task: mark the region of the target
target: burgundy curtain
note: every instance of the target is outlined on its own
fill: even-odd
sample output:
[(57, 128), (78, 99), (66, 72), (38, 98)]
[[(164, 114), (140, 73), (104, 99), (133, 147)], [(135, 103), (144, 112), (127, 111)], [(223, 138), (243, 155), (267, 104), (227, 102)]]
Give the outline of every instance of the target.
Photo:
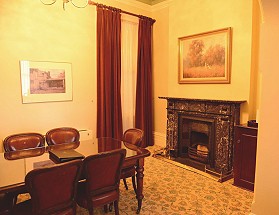
[(154, 144), (153, 133), (153, 120), (152, 97), (152, 27), (154, 20), (146, 17), (142, 17), (139, 19), (138, 42), (138, 57), (137, 76), (136, 99), (135, 122), (135, 126), (143, 130), (144, 132), (144, 138), (142, 143), (142, 147), (146, 147)]
[(98, 5), (97, 8), (97, 137), (111, 137), (119, 139), (122, 139), (123, 130), (122, 125), (121, 96), (121, 46), (121, 17), (120, 10), (102, 5)]

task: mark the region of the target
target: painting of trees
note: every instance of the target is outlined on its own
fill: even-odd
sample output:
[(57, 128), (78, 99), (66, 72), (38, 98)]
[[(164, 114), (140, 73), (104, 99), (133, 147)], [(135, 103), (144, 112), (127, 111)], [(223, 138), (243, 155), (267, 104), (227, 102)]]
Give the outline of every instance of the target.
[(187, 37), (181, 39), (180, 44), (182, 52), (181, 55), (180, 63), (182, 79), (211, 78), (217, 78), (215, 79), (225, 78), (227, 81), (227, 67), (229, 59), (228, 55), (230, 47), (230, 43), (228, 41), (228, 30), (224, 31), (221, 31), (221, 33), (215, 33), (210, 32), (209, 34), (201, 35), (196, 35)]
[(193, 40), (191, 44), (189, 46), (189, 50), (187, 58), (189, 59), (189, 67), (197, 67), (202, 65), (203, 58), (204, 42), (201, 40)]

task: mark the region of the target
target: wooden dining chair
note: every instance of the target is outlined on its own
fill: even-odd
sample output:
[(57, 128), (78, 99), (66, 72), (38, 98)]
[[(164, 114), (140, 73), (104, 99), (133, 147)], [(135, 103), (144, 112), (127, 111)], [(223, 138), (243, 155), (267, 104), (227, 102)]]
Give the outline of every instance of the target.
[(31, 171), (27, 174), (25, 178), (25, 182), (27, 189), (30, 193), (31, 199), (17, 204), (14, 207), (12, 213), (14, 215), (65, 215), (69, 215), (76, 214), (76, 204), (75, 200), (78, 182), (80, 175), (82, 164), (82, 160), (76, 160), (74, 161), (70, 161), (65, 163), (42, 168), (35, 169)]
[(45, 144), (45, 139), (43, 135), (39, 133), (21, 133), (17, 134), (13, 134), (9, 136), (6, 137), (3, 141), (4, 151), (9, 155), (4, 157), (7, 159), (18, 159), (28, 157), (32, 157), (40, 155), (44, 153), (46, 151), (44, 150)]
[[(39, 133), (20, 133), (16, 134), (13, 134), (6, 137), (3, 141), (3, 145), (5, 153), (4, 154), (5, 159), (10, 160), (22, 159), (23, 158), (39, 156), (45, 152), (45, 139), (43, 135)], [(6, 194), (5, 200), (6, 202), (9, 198), (9, 204), (13, 203), (14, 205), (17, 200), (18, 195), (21, 194), (26, 193), (26, 190), (21, 190), (19, 191), (13, 191)]]
[(51, 149), (72, 149), (77, 148), (80, 142), (80, 135), (78, 130), (74, 128), (68, 127), (63, 127), (59, 128), (55, 128), (48, 131), (45, 136), (47, 144), (50, 150)]
[[(141, 129), (133, 128), (132, 128), (125, 131), (123, 136), (122, 141), (125, 142), (133, 144), (137, 146), (140, 146), (143, 138), (144, 133)], [(128, 190), (127, 181), (126, 183), (126, 178), (132, 178), (132, 183), (135, 193), (137, 193), (135, 178), (136, 171), (134, 165), (130, 166), (124, 167), (123, 168), (121, 172), (121, 180), (122, 178), (126, 189), (127, 190)]]
[(121, 169), (126, 155), (126, 149), (118, 149), (93, 155), (86, 157), (83, 161), (83, 170), (82, 174), (85, 176), (85, 182), (79, 182), (78, 189), (77, 197), (77, 201), (78, 205), (84, 208), (88, 209), (90, 215), (93, 215), (93, 209), (97, 207), (103, 206), (107, 209), (107, 205), (113, 202), (115, 210), (115, 215), (119, 214), (118, 202), (119, 200), (119, 185)]

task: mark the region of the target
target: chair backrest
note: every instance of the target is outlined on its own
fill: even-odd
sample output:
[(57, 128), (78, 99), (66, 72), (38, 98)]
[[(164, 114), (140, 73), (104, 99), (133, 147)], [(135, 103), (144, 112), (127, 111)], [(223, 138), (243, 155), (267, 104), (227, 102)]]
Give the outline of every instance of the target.
[[(91, 199), (91, 197), (105, 193), (115, 190), (119, 191), (119, 185), (121, 169), (126, 155), (126, 149), (118, 149), (93, 155), (86, 157), (83, 162), (83, 173), (86, 179), (86, 187), (87, 199)], [(88, 201), (89, 204), (92, 204), (92, 201)]]
[(45, 145), (45, 139), (43, 135), (38, 133), (21, 133), (17, 134), (14, 134), (9, 136), (4, 139), (3, 144), (5, 152), (10, 152), (28, 149), (42, 147), (46, 146)]
[(82, 160), (76, 160), (52, 166), (33, 170), (28, 173), (25, 178), (25, 183), (29, 192), (31, 196), (33, 214), (52, 214), (56, 212), (66, 212), (64, 214), (76, 214), (76, 206), (75, 199), (77, 190), (77, 186), (80, 175), (82, 164)]
[(63, 127), (59, 128), (55, 128), (50, 130), (46, 133), (46, 141), (49, 146), (54, 145), (72, 143), (79, 143), (80, 135), (77, 129), (68, 127)]
[(141, 143), (143, 138), (144, 132), (140, 129), (134, 128), (130, 128), (132, 129), (127, 129), (124, 133), (122, 140), (125, 142), (127, 142), (135, 145), (140, 146)]

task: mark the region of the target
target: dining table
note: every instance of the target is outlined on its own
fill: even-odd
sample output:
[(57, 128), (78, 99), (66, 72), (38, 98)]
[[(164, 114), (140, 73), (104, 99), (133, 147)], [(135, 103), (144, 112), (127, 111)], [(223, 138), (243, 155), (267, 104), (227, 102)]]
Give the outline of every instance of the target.
[(75, 143), (60, 144), (56, 146), (49, 146), (25, 150), (10, 152), (4, 152), (0, 153), (0, 193), (19, 192), (23, 192), (27, 191), (24, 180), (27, 173), (36, 168), (42, 168), (58, 164), (54, 160), (50, 158), (49, 151), (54, 150), (62, 150), (73, 149), (85, 157), (87, 156), (122, 148), (126, 149), (126, 157), (123, 165), (123, 169), (134, 165), (136, 172), (136, 197), (138, 205), (137, 212), (139, 214), (142, 206), (142, 201), (144, 197), (143, 192), (144, 164), (144, 158), (150, 156), (150, 152), (146, 149), (123, 141), (108, 137), (98, 138), (91, 140), (83, 141)]

